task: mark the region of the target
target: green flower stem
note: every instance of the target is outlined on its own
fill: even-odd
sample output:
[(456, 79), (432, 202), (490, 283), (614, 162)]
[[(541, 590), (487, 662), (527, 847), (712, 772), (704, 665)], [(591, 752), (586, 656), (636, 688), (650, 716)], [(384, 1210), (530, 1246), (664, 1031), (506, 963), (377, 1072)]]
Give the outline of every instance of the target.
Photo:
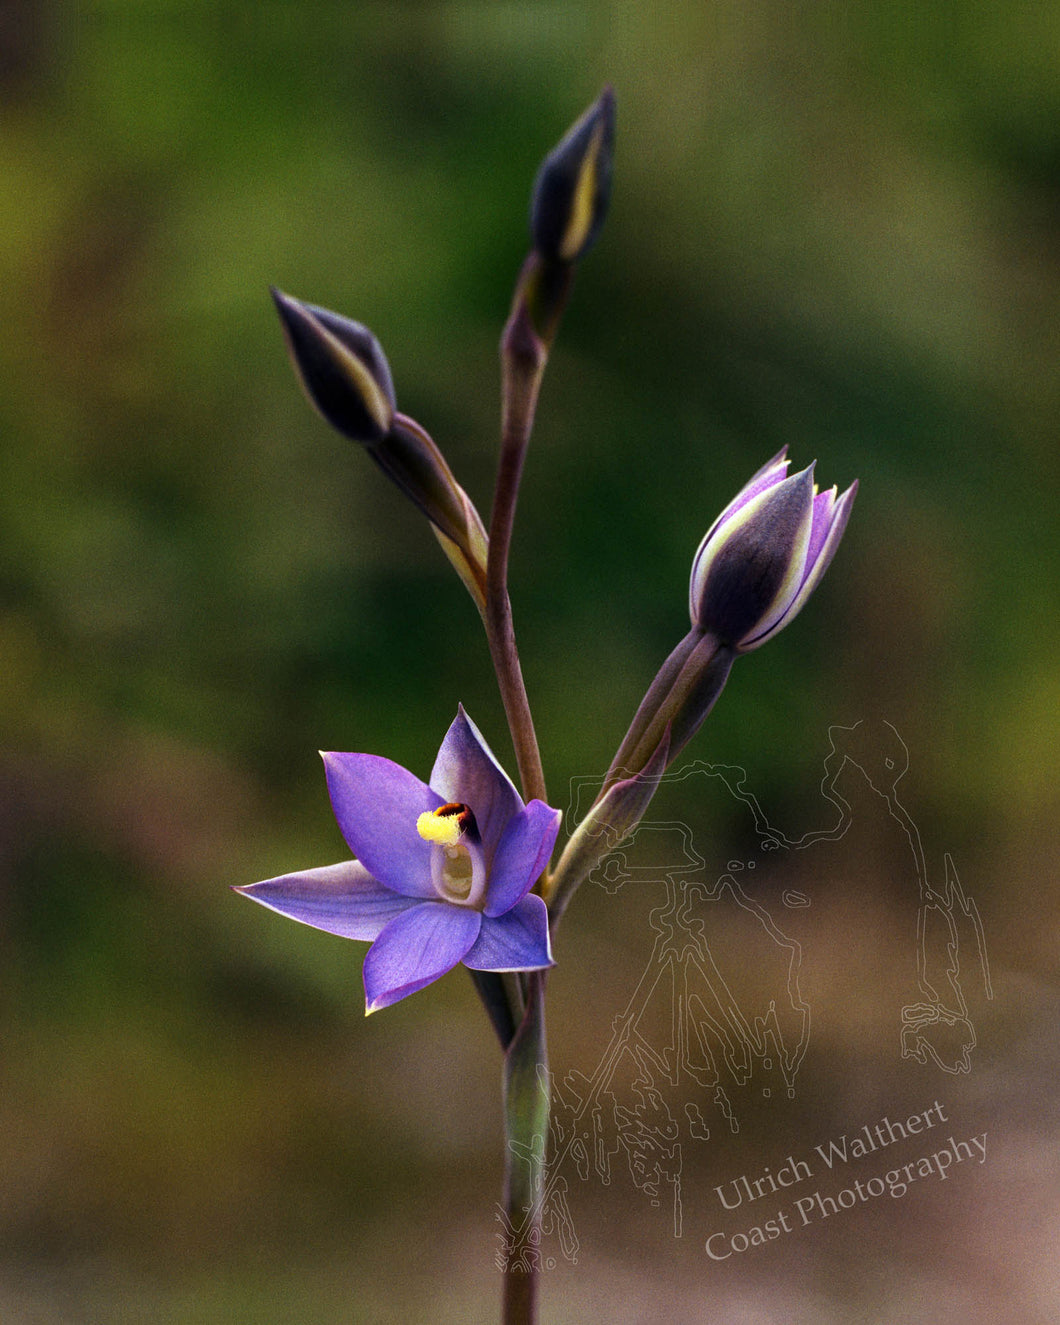
[[(518, 655), (507, 583), (509, 553), (520, 482), (549, 349), (567, 299), (571, 269), (548, 262), (531, 252), (517, 281), (512, 309), (501, 339), (502, 387), (502, 425), (501, 450), (489, 535), (484, 618), (487, 636), (517, 760), (524, 799), (548, 800), (543, 767)], [(505, 1220), (503, 1319), (505, 1325), (532, 1325), (536, 1322), (546, 1150), (550, 1111), (545, 1028), (545, 971), (517, 975), (507, 991), (510, 1009), (522, 1018), (507, 1050), (504, 1072), (506, 1151), (504, 1215)]]
[(522, 1011), (521, 991), (512, 982), (514, 977), (509, 974), (469, 969), (469, 974), (495, 1030), (502, 1049), (506, 1051), (514, 1037), (518, 1022), (518, 1016)]
[(541, 1229), (545, 1184), (546, 1148), (549, 1124), (550, 1104), (545, 1021), (545, 971), (535, 971), (527, 976), (528, 998), (526, 1013), (506, 1055), (504, 1069), (504, 1107), (506, 1140), (504, 1208), (503, 1325), (533, 1325), (536, 1320), (541, 1252)]
[(702, 636), (694, 627), (672, 652), (663, 664), (645, 695), (623, 740), (613, 759), (601, 789), (601, 797), (612, 784), (640, 770), (632, 762), (633, 754), (661, 705), (671, 690), (689, 656), (693, 651)]
[(702, 724), (727, 682), (735, 657), (733, 650), (708, 636), (703, 636), (682, 667), (671, 690), (664, 700), (632, 753), (631, 762), (635, 768), (642, 768), (653, 752), (666, 729), (670, 727), (669, 762), (673, 761)]
[(652, 800), (669, 760), (670, 728), (642, 770), (632, 777), (623, 779), (600, 793), (565, 845), (554, 871), (543, 880), (542, 893), (548, 907), (551, 933), (554, 938), (559, 922), (574, 892), (597, 865), (636, 829)]
[(693, 630), (666, 660), (641, 706), (608, 772), (601, 795), (622, 776), (638, 772), (644, 768), (668, 728), (670, 732), (668, 762), (672, 761), (699, 728), (723, 689), (736, 656), (731, 648), (718, 642), (713, 636)]

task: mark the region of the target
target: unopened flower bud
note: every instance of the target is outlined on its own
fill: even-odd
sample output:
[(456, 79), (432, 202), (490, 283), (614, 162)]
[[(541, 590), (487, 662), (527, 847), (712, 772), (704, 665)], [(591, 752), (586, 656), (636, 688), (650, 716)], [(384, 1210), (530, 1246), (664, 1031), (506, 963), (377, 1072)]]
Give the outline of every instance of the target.
[(605, 218), (610, 195), (615, 119), (615, 100), (613, 91), (609, 85), (541, 165), (534, 187), (531, 217), (531, 230), (536, 249), (545, 258), (553, 262), (570, 263), (583, 256), (594, 242)]
[(370, 445), (379, 441), (390, 431), (396, 405), (390, 370), (378, 341), (365, 326), (325, 309), (302, 303), (274, 289), (273, 294), (294, 366), (309, 399), (326, 421), (351, 440)]
[(377, 444), (368, 447), (368, 453), (381, 469), (427, 516), (442, 547), (482, 611), (483, 606), (488, 540), (482, 520), (466, 492), (458, 483), (437, 445), (415, 420), (398, 413), (388, 434)]
[(821, 579), (843, 535), (857, 487), (856, 482), (838, 498), (836, 487), (819, 494), (813, 479), (813, 466), (787, 478), (786, 447), (754, 476), (708, 531), (693, 560), (690, 588), (690, 611), (693, 627), (741, 653), (758, 647), (794, 618)]

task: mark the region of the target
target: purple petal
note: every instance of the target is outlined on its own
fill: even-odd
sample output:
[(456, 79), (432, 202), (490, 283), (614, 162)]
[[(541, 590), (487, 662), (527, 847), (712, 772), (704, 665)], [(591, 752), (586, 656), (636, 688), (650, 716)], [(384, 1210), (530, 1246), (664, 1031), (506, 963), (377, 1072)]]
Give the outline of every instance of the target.
[(416, 824), (419, 814), (442, 803), (438, 796), (407, 770), (387, 759), (366, 754), (324, 753), (325, 772), (335, 817), (352, 852), (382, 885), (407, 897), (426, 898), (437, 896), (431, 883), (430, 846), (417, 832)]
[(460, 706), (456, 717), (442, 742), (430, 779), (430, 788), (444, 800), (465, 803), (472, 809), (489, 860), (509, 820), (524, 808), (521, 798), (475, 725)]
[(484, 917), (478, 939), (463, 959), (465, 965), (475, 970), (506, 971), (540, 969), (554, 964), (550, 950), (547, 909), (542, 899), (534, 893), (525, 897), (502, 917), (494, 918)]
[(392, 920), (382, 931), (365, 958), (363, 975), (366, 998), (366, 1015), (387, 1006), (417, 991), (452, 969), (474, 945), (482, 924), (482, 914), (469, 908), (453, 906), (443, 902), (426, 902), (412, 907)]
[(233, 890), (279, 913), (307, 925), (347, 938), (372, 941), (376, 939), (385, 925), (397, 915), (418, 903), (387, 889), (377, 882), (359, 862), (349, 861), (279, 877)]
[[(756, 635), (768, 633), (776, 623), (785, 619), (792, 603), (806, 577), (808, 551), (812, 531), (814, 504), (813, 464), (792, 477), (777, 489), (776, 505), (763, 506), (760, 518), (762, 526), (761, 553), (765, 565), (771, 559), (777, 570), (784, 570), (783, 577), (777, 582), (775, 596), (761, 614), (751, 633)], [(786, 495), (781, 497), (782, 488)]]
[(696, 559), (690, 588), (694, 625), (715, 635), (724, 643), (741, 644), (770, 627), (784, 612), (802, 583), (812, 522), (813, 502), (813, 466), (764, 490), (726, 521)]
[[(826, 510), (828, 521), (822, 525), (822, 532), (815, 528), (813, 537), (818, 537), (817, 547), (814, 560), (808, 561), (803, 581), (797, 593), (781, 618), (775, 621), (757, 637), (741, 647), (745, 652), (764, 643), (792, 620), (799, 612), (820, 581), (832, 560), (846, 527), (858, 485), (857, 480)], [(814, 520), (820, 519), (816, 505), (823, 495), (826, 499), (832, 498), (834, 489), (815, 498)]]
[[(787, 456), (787, 446), (785, 446), (769, 461), (759, 469), (725, 508), (712, 524), (703, 538), (693, 560), (692, 580), (694, 584), (696, 567), (707, 544), (712, 538), (721, 524), (755, 497), (784, 479), (790, 462)], [(695, 608), (693, 603), (691, 609), (694, 617)]]
[(701, 541), (693, 559), (690, 583), (690, 614), (694, 624), (697, 618), (697, 584), (700, 563), (708, 552), (714, 554), (713, 541), (721, 526), (756, 497), (784, 480), (790, 463), (785, 445), (774, 457), (755, 473), (744, 487), (715, 520)]
[(536, 799), (530, 802), (522, 812), (510, 820), (497, 847), (490, 873), (485, 915), (492, 918), (504, 915), (527, 893), (544, 869), (552, 852), (562, 816), (561, 812)]
[(812, 524), (807, 555), (807, 572), (811, 571), (835, 519), (837, 487), (834, 486), (824, 492), (816, 494), (813, 499), (812, 514)]

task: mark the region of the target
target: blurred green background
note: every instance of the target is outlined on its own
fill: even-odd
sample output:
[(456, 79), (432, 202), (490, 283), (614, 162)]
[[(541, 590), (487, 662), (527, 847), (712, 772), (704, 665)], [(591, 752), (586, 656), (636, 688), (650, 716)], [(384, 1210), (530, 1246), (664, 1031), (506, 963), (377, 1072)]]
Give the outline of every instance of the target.
[[(957, 1083), (898, 1063), (895, 1032), (837, 1020), (800, 1105), (819, 1132), (862, 1123), (861, 1099), (960, 1090), (1025, 1142), (974, 1196), (920, 1214), (954, 1255), (924, 1265), (897, 1233), (865, 1280), (863, 1224), (793, 1250), (769, 1293), (717, 1268), (619, 1189), (582, 1218), (582, 1262), (545, 1280), (546, 1320), (979, 1320), (1053, 1320), (1060, 1290), (1039, 1268), (1055, 1250), (1056, 1164), (1039, 1164), (1041, 1086), (1055, 1057), (1058, 666), (1057, 421), (1060, 389), (1060, 10), (1000, 0), (937, 6), (805, 3), (276, 3), (6, 0), (0, 7), (0, 744), (0, 1314), (6, 1322), (491, 1320), (496, 1306), (492, 1204), (500, 1190), (499, 1056), (463, 973), (365, 1023), (358, 946), (285, 923), (230, 895), (227, 886), (341, 858), (316, 749), (383, 753), (424, 776), (460, 700), (509, 764), (510, 751), (477, 616), (417, 513), (308, 408), (287, 365), (268, 285), (365, 321), (387, 349), (402, 409), (428, 427), (483, 513), (489, 508), (498, 423), (497, 339), (525, 247), (529, 190), (540, 158), (608, 80), (619, 96), (615, 193), (606, 231), (580, 273), (543, 392), (511, 561), (516, 624), (554, 803), (566, 806), (571, 779), (601, 773), (658, 664), (687, 628), (687, 568), (720, 506), (783, 444), (826, 485), (862, 484), (848, 536), (825, 583), (796, 624), (742, 664), (689, 756), (744, 766), (757, 793), (791, 825), (814, 821), (830, 725), (891, 722), (911, 751), (903, 794), (934, 864), (949, 850), (983, 917), (996, 989), (971, 1075)], [(600, 1043), (574, 1046), (582, 1008), (594, 1007), (604, 1042), (650, 947), (644, 913), (589, 887), (573, 906), (552, 985), (555, 1058), (588, 1072)], [(667, 787), (659, 815), (693, 823), (717, 873), (748, 838), (739, 805)], [(860, 840), (845, 885), (883, 929), (899, 886), (870, 841)], [(1019, 1243), (1024, 1260), (972, 1233), (978, 1201), (992, 1232)], [(781, 1119), (759, 1116), (748, 1131), (767, 1157)], [(721, 1180), (706, 1154), (699, 1190)]]

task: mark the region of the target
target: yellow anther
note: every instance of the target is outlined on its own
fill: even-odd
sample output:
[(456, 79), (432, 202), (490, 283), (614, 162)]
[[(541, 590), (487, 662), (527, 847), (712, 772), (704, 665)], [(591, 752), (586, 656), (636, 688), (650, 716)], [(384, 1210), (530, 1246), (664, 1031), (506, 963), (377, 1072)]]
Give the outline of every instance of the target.
[(445, 846), (454, 846), (461, 836), (463, 829), (458, 817), (454, 815), (444, 816), (429, 811), (420, 814), (417, 820), (417, 830), (420, 836), (427, 841)]

